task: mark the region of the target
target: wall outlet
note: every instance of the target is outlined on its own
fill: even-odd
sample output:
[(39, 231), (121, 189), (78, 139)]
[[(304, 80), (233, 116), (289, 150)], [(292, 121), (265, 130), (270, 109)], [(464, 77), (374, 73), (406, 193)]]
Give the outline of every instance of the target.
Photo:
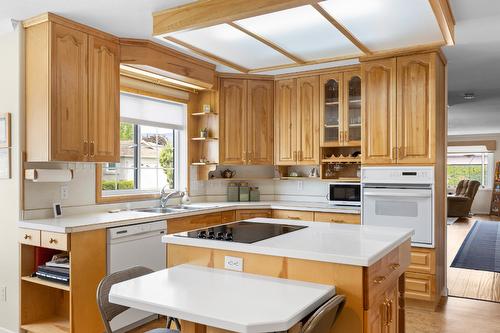
[(61, 186), (60, 191), (61, 200), (67, 200), (69, 197), (69, 187), (65, 185), (66, 186)]
[(237, 271), (243, 272), (243, 258), (229, 256), (225, 256), (225, 261), (224, 265), (225, 269)]
[(7, 302), (7, 287), (5, 286), (0, 286), (0, 302)]

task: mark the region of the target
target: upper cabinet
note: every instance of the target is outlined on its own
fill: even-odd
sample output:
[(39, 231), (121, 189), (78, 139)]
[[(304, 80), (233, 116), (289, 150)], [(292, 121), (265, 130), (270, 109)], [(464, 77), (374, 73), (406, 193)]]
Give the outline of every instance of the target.
[(119, 47), (118, 40), (102, 33), (97, 37), (78, 26), (45, 20), (26, 27), (26, 139), (27, 161), (119, 162)]
[(222, 78), (220, 86), (220, 164), (231, 165), (272, 165), (273, 161), (273, 81), (264, 80), (226, 79)]
[(288, 79), (276, 81), (275, 98), (275, 165), (315, 165), (319, 164), (319, 76), (312, 76), (310, 77), (303, 77), (296, 79)]
[(361, 146), (361, 76), (359, 71), (348, 71), (321, 75), (320, 80), (320, 101), (321, 109), (320, 113), (321, 133), (321, 147)]
[(444, 65), (436, 53), (426, 53), (368, 62), (362, 64), (363, 82), (363, 116), (364, 126), (363, 149), (362, 159), (364, 164), (434, 164), (436, 159), (436, 124), (440, 121), (440, 128), (444, 128), (444, 110), (438, 113), (444, 106)]

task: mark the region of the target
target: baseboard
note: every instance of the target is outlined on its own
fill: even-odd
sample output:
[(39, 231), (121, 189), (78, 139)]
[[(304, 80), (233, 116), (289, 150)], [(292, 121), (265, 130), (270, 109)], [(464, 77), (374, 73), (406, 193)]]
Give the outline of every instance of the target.
[(15, 332), (8, 330), (5, 328), (0, 327), (0, 333), (15, 333)]

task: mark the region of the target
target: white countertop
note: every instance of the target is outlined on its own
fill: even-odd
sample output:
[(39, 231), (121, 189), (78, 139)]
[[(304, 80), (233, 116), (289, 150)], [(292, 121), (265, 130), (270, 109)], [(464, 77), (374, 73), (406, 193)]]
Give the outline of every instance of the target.
[(277, 209), (290, 210), (317, 211), (337, 213), (360, 214), (360, 207), (333, 207), (327, 203), (292, 202), (272, 201), (264, 202), (220, 202), (194, 203), (192, 206), (203, 207), (203, 209), (189, 211), (176, 213), (164, 214), (130, 211), (122, 211), (115, 213), (101, 212), (89, 214), (73, 215), (65, 216), (58, 218), (23, 220), (18, 222), (18, 227), (32, 229), (54, 232), (67, 233), (86, 231), (155, 221), (188, 216), (238, 209)]
[(251, 333), (286, 331), (322, 304), (335, 295), (335, 288), (331, 286), (231, 271), (188, 265), (181, 265), (113, 285), (109, 297), (110, 302), (142, 310), (236, 332)]
[(226, 250), (285, 257), (368, 267), (375, 263), (395, 248), (411, 238), (413, 234), (413, 229), (331, 223), (298, 221), (282, 219), (255, 218), (247, 221), (266, 223), (276, 223), (307, 226), (306, 228), (250, 244), (222, 241), (182, 237), (174, 235), (167, 235), (162, 237), (163, 243)]

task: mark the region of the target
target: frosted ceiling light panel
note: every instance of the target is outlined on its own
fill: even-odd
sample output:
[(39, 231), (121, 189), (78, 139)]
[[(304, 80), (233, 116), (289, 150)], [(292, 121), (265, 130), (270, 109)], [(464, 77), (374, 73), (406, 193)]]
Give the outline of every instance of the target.
[(261, 42), (233, 27), (227, 24), (221, 24), (215, 26), (173, 34), (173, 37), (207, 52), (246, 68), (251, 69), (288, 64), (292, 63), (293, 61)]
[(442, 35), (434, 14), (428, 0), (329, 0), (319, 3), (325, 10), (348, 29), (353, 35), (370, 49), (376, 51), (407, 47), (443, 41)]
[(249, 18), (237, 21), (236, 23), (246, 29), (278, 45), (282, 48), (294, 55), (304, 60), (313, 60), (325, 58), (330, 58), (345, 55), (360, 54), (359, 49), (354, 45), (315, 9), (311, 6), (304, 6), (295, 8)]

